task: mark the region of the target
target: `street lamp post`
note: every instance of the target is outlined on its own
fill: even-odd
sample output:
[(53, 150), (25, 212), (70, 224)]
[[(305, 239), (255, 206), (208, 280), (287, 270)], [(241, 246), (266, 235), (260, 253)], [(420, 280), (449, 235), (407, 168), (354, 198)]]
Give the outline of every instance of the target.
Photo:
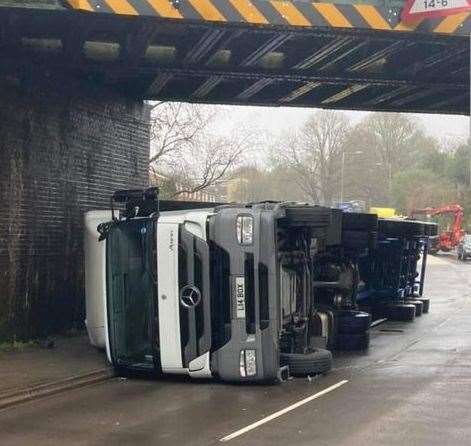
[(341, 166), (341, 180), (340, 199), (340, 203), (344, 202), (343, 201), (344, 195), (344, 177), (345, 163), (345, 159), (346, 155), (358, 155), (363, 154), (363, 151), (347, 152), (343, 151), (342, 153)]

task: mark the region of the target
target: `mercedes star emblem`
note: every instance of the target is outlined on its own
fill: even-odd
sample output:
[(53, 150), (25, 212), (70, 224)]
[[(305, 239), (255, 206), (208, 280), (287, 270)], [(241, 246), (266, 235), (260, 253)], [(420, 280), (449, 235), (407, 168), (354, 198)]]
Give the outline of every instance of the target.
[(181, 289), (180, 294), (180, 301), (183, 306), (187, 308), (193, 308), (199, 305), (201, 298), (201, 293), (199, 289), (195, 286), (191, 285), (187, 285)]

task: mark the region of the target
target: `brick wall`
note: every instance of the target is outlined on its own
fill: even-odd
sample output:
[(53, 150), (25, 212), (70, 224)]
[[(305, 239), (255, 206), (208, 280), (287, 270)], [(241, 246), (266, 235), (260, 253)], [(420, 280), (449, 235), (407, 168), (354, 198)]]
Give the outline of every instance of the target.
[(0, 340), (16, 338), (28, 338), (57, 333), (82, 323), (84, 315), (84, 286), (82, 232), (83, 214), (85, 210), (108, 208), (110, 194), (117, 188), (143, 187), (148, 183), (149, 119), (147, 107), (141, 102), (129, 99), (110, 93), (88, 91), (82, 86), (68, 87), (65, 91), (54, 87), (54, 93), (35, 90), (26, 92), (0, 86)]

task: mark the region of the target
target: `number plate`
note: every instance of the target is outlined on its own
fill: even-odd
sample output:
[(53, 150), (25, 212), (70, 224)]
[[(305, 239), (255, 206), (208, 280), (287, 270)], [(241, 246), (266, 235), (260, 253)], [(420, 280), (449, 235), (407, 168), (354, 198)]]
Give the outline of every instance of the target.
[(236, 303), (236, 316), (238, 319), (242, 319), (246, 317), (245, 300), (245, 277), (236, 277), (235, 285)]

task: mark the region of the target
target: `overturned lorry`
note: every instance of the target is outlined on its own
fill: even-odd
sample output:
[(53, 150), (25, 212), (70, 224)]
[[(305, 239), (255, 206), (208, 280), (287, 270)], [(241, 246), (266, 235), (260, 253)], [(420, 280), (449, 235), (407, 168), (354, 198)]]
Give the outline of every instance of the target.
[[(371, 258), (377, 246), (378, 221), (376, 216), (365, 214), (347, 214), (335, 209), (296, 203), (209, 204), (159, 201), (157, 189), (120, 191), (113, 194), (111, 220), (107, 213), (88, 216), (86, 254), (87, 327), (93, 344), (106, 346), (109, 359), (118, 371), (142, 370), (207, 378), (214, 377), (229, 381), (277, 381), (290, 374), (301, 375), (324, 373), (330, 369), (332, 361), (330, 349), (352, 350), (368, 348), (371, 314), (358, 310), (357, 296), (363, 283), (360, 265), (365, 258)], [(113, 211), (115, 204), (121, 203), (122, 210)]]

